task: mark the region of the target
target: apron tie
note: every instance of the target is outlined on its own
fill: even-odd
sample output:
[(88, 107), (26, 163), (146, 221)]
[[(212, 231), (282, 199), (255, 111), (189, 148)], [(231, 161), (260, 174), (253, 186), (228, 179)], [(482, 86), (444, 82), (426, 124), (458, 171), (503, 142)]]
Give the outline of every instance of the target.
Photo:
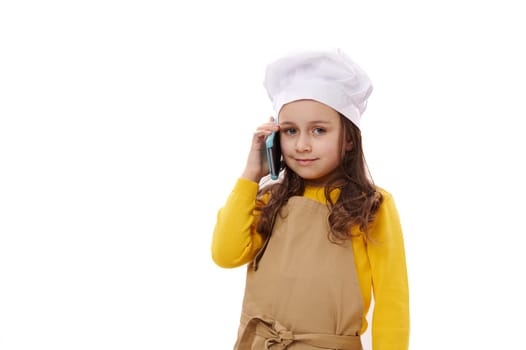
[(262, 336), (265, 340), (265, 350), (278, 349), (284, 350), (285, 349), (296, 340), (292, 332), (284, 327), (282, 325), (275, 321), (273, 323), (269, 323), (261, 321), (257, 324), (256, 329), (256, 334)]
[(323, 334), (309, 333), (299, 334), (295, 334), (276, 321), (266, 317), (254, 317), (250, 318), (244, 314), (241, 320), (247, 323), (235, 349), (244, 350), (251, 350), (255, 335), (261, 336), (264, 340), (264, 350), (286, 350), (293, 342), (300, 342), (323, 349), (360, 350), (362, 350), (361, 340), (359, 335), (354, 336)]

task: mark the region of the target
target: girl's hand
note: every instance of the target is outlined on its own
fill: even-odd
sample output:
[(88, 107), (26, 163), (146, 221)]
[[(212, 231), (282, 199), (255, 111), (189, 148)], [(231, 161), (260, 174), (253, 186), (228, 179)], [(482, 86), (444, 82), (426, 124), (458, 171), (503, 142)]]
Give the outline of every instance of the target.
[(262, 156), (265, 151), (265, 139), (274, 131), (279, 131), (279, 126), (274, 123), (274, 118), (270, 117), (268, 122), (261, 125), (257, 128), (253, 135), (252, 143), (245, 168), (241, 176), (241, 177), (258, 183), (262, 177), (268, 174), (268, 167), (265, 158)]

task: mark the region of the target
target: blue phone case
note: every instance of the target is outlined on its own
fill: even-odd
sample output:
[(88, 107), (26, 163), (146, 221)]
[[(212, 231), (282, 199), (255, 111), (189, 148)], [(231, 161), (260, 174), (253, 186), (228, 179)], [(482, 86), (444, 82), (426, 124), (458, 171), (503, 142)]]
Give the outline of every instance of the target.
[(273, 132), (266, 138), (266, 153), (269, 171), (272, 180), (277, 180), (281, 169), (282, 160), (281, 159), (281, 154), (280, 139), (279, 132)]

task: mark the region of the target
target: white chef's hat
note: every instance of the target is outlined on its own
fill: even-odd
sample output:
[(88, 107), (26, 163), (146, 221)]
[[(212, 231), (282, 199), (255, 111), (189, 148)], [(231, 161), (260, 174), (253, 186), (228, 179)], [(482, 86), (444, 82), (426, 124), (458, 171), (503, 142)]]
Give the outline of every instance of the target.
[(309, 51), (296, 53), (280, 58), (267, 66), (264, 84), (277, 116), (284, 104), (302, 99), (311, 99), (325, 104), (341, 113), (359, 127), (361, 116), (367, 106), (367, 100), (373, 89), (372, 83), (366, 73), (340, 49), (325, 51)]

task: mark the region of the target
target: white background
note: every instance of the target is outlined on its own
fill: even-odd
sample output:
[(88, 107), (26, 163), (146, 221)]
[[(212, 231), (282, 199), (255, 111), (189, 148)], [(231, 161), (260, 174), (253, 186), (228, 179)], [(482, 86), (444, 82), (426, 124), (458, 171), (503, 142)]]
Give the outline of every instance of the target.
[(405, 235), (411, 293), (411, 349), (526, 349), (523, 333), (524, 289), (524, 139), (526, 62), (525, 45), (526, 22), (520, 1), (210, 1), (1, 1), (0, 5), (0, 349), (230, 349), (235, 338), (244, 283), (244, 269), (225, 270), (214, 265), (210, 257), (210, 241), (216, 213), (242, 170), (253, 129), (273, 113), (262, 84), (265, 65), (290, 49), (341, 47), (370, 74), (375, 86), (362, 126), (367, 159), (376, 183), (393, 193), (401, 216)]

